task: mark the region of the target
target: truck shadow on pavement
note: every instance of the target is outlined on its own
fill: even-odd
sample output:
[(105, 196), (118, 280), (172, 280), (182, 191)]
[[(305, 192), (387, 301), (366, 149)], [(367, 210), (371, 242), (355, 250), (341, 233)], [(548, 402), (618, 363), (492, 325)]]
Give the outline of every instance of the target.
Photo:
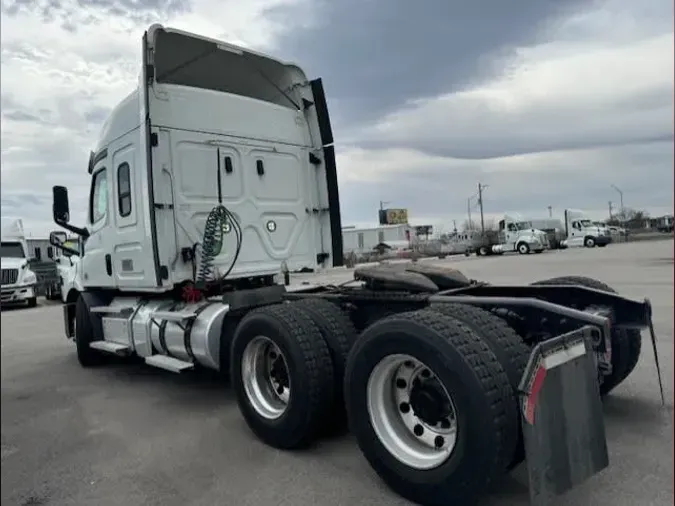
[[(168, 404), (180, 404), (180, 409), (201, 409), (208, 411), (224, 406), (234, 407), (235, 400), (230, 387), (230, 380), (211, 370), (199, 369), (181, 374), (175, 374), (148, 366), (139, 359), (125, 359), (113, 358), (110, 364), (95, 370), (86, 370), (86, 375), (93, 371), (108, 388), (118, 389), (115, 385), (119, 385), (120, 394), (128, 389), (131, 384), (154, 396), (158, 401)], [(605, 421), (607, 426), (608, 439), (627, 426), (631, 426), (631, 431), (644, 431), (662, 425), (664, 417), (671, 416), (672, 404), (662, 408), (657, 397), (646, 399), (623, 395), (619, 392), (608, 396), (604, 402)], [(520, 465), (494, 485), (490, 494), (480, 501), (480, 506), (519, 504), (527, 504), (529, 500), (527, 469), (525, 465)], [(346, 431), (342, 434), (321, 440), (315, 447), (303, 451), (310, 453), (319, 452), (323, 453), (345, 443), (350, 437)], [(236, 426), (229, 429), (240, 430), (242, 437), (253, 438), (242, 419)]]

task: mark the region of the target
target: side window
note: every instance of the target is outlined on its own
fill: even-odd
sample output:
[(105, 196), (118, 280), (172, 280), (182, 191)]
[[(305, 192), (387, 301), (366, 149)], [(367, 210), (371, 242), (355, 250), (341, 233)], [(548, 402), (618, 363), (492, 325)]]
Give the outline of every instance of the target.
[(512, 232), (516, 232), (517, 231), (517, 227), (513, 224), (511, 222), (508, 226), (508, 231)]
[(364, 235), (362, 232), (360, 234), (359, 232), (357, 236), (358, 248), (362, 249), (363, 247), (364, 249)]
[(98, 222), (107, 215), (108, 203), (108, 196), (107, 173), (105, 167), (96, 172), (92, 181), (92, 187), (90, 199), (90, 222), (93, 224)]
[(118, 194), (118, 206), (120, 217), (126, 217), (130, 215), (132, 208), (131, 183), (130, 180), (130, 167), (128, 163), (124, 162), (118, 166), (117, 172)]
[(575, 221), (572, 223), (572, 227), (576, 229), (581, 229), (581, 225), (579, 221)]

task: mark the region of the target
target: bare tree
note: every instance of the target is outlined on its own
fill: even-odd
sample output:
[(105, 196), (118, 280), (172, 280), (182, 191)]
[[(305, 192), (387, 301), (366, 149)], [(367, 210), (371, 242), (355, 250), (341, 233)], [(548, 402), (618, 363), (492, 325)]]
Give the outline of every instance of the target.
[(643, 210), (637, 210), (629, 208), (624, 208), (623, 210), (614, 214), (611, 219), (607, 220), (607, 224), (611, 226), (619, 226), (632, 229), (644, 228), (646, 226), (646, 222), (649, 218), (649, 213)]
[[(480, 232), (481, 228), (480, 222), (472, 219), (470, 223), (468, 219), (463, 222), (461, 226), (461, 230), (465, 232), (469, 230), (472, 230)], [(485, 231), (493, 231), (497, 230), (497, 224), (495, 219), (485, 219), (484, 222)]]

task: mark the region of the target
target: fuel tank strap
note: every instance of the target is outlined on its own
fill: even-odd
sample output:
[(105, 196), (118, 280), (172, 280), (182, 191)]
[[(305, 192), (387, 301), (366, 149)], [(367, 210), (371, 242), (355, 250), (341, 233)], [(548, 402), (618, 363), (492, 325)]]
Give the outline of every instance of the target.
[(202, 312), (208, 307), (215, 303), (211, 301), (207, 301), (202, 305), (200, 306), (194, 311), (195, 317), (189, 320), (185, 326), (183, 335), (184, 339), (184, 345), (186, 352), (194, 364), (197, 360), (192, 349), (191, 342), (191, 333), (194, 323)]
[[(159, 331), (158, 338), (162, 349), (161, 351), (165, 354), (170, 357), (177, 358), (173, 357), (166, 343), (166, 328), (169, 321), (164, 319), (161, 322), (159, 326)], [(182, 304), (180, 302), (176, 302), (169, 307), (169, 312), (174, 310)]]

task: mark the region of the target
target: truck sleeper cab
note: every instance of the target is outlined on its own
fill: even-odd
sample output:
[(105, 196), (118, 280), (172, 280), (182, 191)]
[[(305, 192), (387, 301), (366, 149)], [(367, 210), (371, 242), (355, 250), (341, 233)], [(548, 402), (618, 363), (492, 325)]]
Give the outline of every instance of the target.
[[(64, 325), (83, 367), (103, 366), (111, 354), (143, 357), (147, 364), (176, 373), (206, 367), (228, 375), (241, 413), (252, 433), (271, 446), (287, 450), (310, 445), (321, 436), (350, 427), (365, 458), (389, 486), (405, 498), (425, 505), (460, 504), (479, 498), (488, 485), (526, 458), (537, 494), (546, 486), (562, 491), (574, 485), (555, 476), (535, 474), (553, 464), (564, 470), (572, 450), (594, 464), (574, 475), (582, 480), (608, 465), (599, 400), (629, 376), (640, 355), (640, 329), (651, 328), (651, 304), (621, 297), (603, 283), (579, 277), (549, 279), (532, 286), (496, 286), (469, 280), (455, 269), (407, 264), (345, 270), (345, 284), (292, 285), (289, 271), (342, 265), (342, 252), (338, 189), (330, 123), (321, 80), (308, 81), (298, 67), (221, 42), (153, 24), (143, 36), (143, 67), (138, 89), (114, 110), (88, 163), (92, 184), (86, 228), (70, 224), (67, 188), (54, 186), (54, 222), (81, 237), (81, 291), (75, 302), (64, 305)], [(586, 407), (568, 415), (558, 407), (571, 396)], [(551, 449), (561, 429), (574, 436)], [(560, 380), (551, 382), (532, 382), (544, 371)], [(61, 244), (64, 234), (52, 233), (53, 244)], [(600, 441), (596, 446), (578, 445), (578, 441)], [(562, 393), (555, 385), (571, 386)]]

